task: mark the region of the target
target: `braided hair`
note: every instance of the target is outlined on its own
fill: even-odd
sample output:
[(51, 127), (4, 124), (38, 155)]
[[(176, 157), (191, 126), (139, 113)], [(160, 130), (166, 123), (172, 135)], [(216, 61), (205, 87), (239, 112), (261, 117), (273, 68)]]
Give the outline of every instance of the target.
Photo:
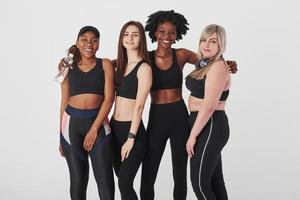
[(145, 30), (149, 32), (149, 36), (151, 39), (152, 44), (153, 42), (157, 41), (157, 39), (155, 35), (155, 30), (156, 32), (158, 25), (165, 22), (169, 22), (173, 24), (176, 28), (176, 35), (177, 33), (176, 39), (177, 41), (181, 39), (182, 39), (182, 35), (185, 35), (187, 31), (188, 29), (189, 31), (188, 25), (189, 25), (186, 18), (182, 15), (178, 13), (174, 12), (174, 10), (169, 10), (171, 11), (158, 11), (148, 16), (148, 19), (146, 23)]

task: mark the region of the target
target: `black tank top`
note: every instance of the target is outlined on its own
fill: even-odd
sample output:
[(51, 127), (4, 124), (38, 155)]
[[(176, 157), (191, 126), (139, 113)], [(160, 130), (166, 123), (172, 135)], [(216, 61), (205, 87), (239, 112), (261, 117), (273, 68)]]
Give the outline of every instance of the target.
[(144, 60), (140, 60), (136, 65), (127, 75), (122, 78), (120, 85), (116, 87), (116, 96), (118, 96), (130, 99), (136, 99), (137, 91), (138, 87), (138, 83), (137, 72), (142, 63), (146, 62)]
[[(198, 80), (191, 77), (192, 76), (187, 76), (186, 81), (186, 85), (187, 89), (191, 91), (191, 96), (193, 96), (200, 99), (204, 99), (205, 90), (205, 86), (206, 74), (203, 79)], [(223, 91), (221, 96), (219, 100), (220, 101), (226, 101), (226, 100), (229, 95), (229, 90), (225, 90), (227, 91)]]
[(104, 93), (104, 89), (105, 81), (103, 68), (102, 63), (102, 59), (98, 58), (97, 57), (96, 64), (90, 71), (86, 72), (81, 71), (79, 67), (78, 66), (74, 66), (74, 68), (68, 71), (68, 79), (70, 87), (70, 96), (74, 96), (75, 95), (88, 93), (92, 94), (103, 95)]
[(151, 51), (150, 54), (150, 58), (153, 76), (153, 81), (151, 91), (166, 89), (181, 89), (182, 87), (182, 80), (183, 76), (182, 71), (180, 67), (177, 62), (176, 51), (175, 49), (172, 49), (172, 55), (173, 59), (172, 64), (168, 69), (164, 70), (160, 69), (156, 64), (155, 59), (155, 51)]

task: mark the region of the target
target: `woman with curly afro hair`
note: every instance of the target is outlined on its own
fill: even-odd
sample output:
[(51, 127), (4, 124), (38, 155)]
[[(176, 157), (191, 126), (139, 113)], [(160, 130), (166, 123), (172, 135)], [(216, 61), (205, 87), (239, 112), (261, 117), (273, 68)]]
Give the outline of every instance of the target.
[[(173, 196), (174, 200), (185, 200), (187, 192), (187, 161), (188, 157), (186, 151), (186, 143), (189, 136), (188, 113), (187, 109), (182, 97), (182, 90), (183, 68), (186, 63), (196, 64), (198, 60), (198, 55), (191, 51), (183, 48), (175, 49), (171, 47), (175, 42), (180, 40), (186, 34), (189, 29), (187, 19), (182, 15), (171, 10), (169, 11), (159, 11), (150, 15), (145, 27), (145, 31), (149, 32), (149, 36), (152, 42), (157, 42), (157, 48), (149, 53), (153, 76), (153, 81), (151, 91), (151, 104), (147, 132), (147, 149), (145, 158), (142, 166), (141, 191), (141, 200), (153, 200), (155, 195), (154, 192), (154, 186), (162, 156), (168, 139), (170, 139), (171, 152), (172, 156), (173, 175), (174, 183)], [(236, 64), (232, 61), (231, 68), (232, 73), (236, 71)]]

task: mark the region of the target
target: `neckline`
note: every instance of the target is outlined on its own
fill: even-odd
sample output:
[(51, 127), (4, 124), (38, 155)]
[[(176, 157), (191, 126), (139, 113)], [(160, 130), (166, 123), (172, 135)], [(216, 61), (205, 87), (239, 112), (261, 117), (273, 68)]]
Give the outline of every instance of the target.
[(81, 72), (85, 74), (86, 74), (90, 72), (96, 68), (98, 61), (96, 58), (96, 63), (92, 68), (87, 71), (84, 71), (80, 69), (79, 65), (77, 65), (77, 67), (79, 70)]
[(128, 77), (138, 66), (140, 62), (141, 63), (143, 60), (143, 59), (139, 61), (138, 61), (136, 65), (134, 66), (132, 70), (122, 77), (124, 78)]
[[(157, 65), (156, 60), (156, 50), (153, 51), (154, 57), (154, 64), (156, 67), (157, 68), (161, 71), (167, 71), (171, 69), (174, 63), (174, 50), (172, 47), (171, 52), (172, 62), (170, 66), (169, 66), (165, 69), (161, 69), (159, 65)], [(175, 53), (176, 55), (176, 52)]]

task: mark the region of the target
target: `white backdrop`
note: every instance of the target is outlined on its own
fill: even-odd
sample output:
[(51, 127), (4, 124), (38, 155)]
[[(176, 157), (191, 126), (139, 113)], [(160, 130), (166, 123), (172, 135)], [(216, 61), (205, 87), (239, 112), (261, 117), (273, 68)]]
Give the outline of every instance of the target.
[[(175, 48), (182, 47), (196, 51), (201, 29), (211, 23), (216, 23), (226, 27), (228, 38), (228, 47), (224, 57), (237, 61), (239, 70), (233, 77), (233, 84), (227, 106), (227, 113), (230, 121), (231, 133), (229, 141), (223, 152), (223, 166), (225, 179), (230, 200), (295, 200), (300, 198), (299, 183), (300, 174), (299, 139), (299, 113), (300, 93), (298, 57), (300, 42), (300, 14), (296, 1), (268, 0), (263, 1), (255, 0), (245, 2), (232, 0), (220, 2), (214, 1), (192, 1), (154, 0), (146, 2), (138, 1), (101, 1), (53, 0), (49, 1), (33, 0), (2, 0), (0, 4), (0, 75), (1, 100), (0, 107), (0, 132), (1, 136), (0, 155), (0, 200), (55, 199), (69, 199), (69, 176), (66, 162), (58, 155), (58, 135), (60, 91), (59, 85), (53, 81), (59, 59), (65, 55), (66, 49), (74, 43), (79, 29), (83, 26), (90, 25), (98, 27), (101, 33), (101, 43), (98, 57), (116, 58), (118, 34), (122, 25), (132, 19), (145, 23), (148, 15), (156, 11), (173, 9), (185, 15), (190, 24), (190, 30), (182, 41), (176, 43)], [(156, 185), (156, 199), (163, 200), (171, 199), (173, 183), (172, 179), (170, 151), (167, 146), (160, 168)], [(91, 174), (88, 190), (88, 199), (98, 199), (95, 181)], [(189, 180), (188, 200), (195, 199)], [(147, 104), (143, 120), (147, 122), (149, 104)], [(138, 174), (135, 185), (138, 192), (140, 178)], [(192, 65), (186, 65), (185, 75), (192, 69)], [(149, 50), (157, 47), (148, 41)], [(116, 188), (116, 199), (120, 199), (117, 186)], [(189, 95), (184, 86), (184, 97)]]

